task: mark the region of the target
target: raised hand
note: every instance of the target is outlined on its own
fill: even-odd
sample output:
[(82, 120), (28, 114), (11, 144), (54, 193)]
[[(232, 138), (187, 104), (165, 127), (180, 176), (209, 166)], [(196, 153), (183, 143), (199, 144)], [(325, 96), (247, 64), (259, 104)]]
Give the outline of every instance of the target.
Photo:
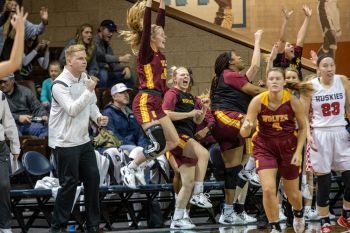
[(46, 7), (42, 7), (40, 8), (40, 12), (41, 20), (46, 23), (47, 23), (48, 19), (48, 8)]
[(287, 8), (283, 8), (282, 11), (284, 15), (284, 18), (287, 20), (290, 18), (294, 11), (293, 10), (289, 11)]
[(264, 31), (261, 29), (259, 29), (259, 30), (255, 32), (254, 37), (255, 35), (255, 40), (258, 41), (256, 40), (261, 40), (262, 35)]
[(311, 17), (312, 13), (312, 9), (308, 6), (307, 5), (303, 5), (302, 9), (306, 17)]
[(26, 19), (28, 15), (28, 13), (24, 13), (24, 10), (22, 6), (20, 9), (18, 5), (16, 8), (16, 13), (12, 16), (11, 21), (11, 23), (14, 29), (19, 30), (22, 26), (24, 29), (24, 22)]

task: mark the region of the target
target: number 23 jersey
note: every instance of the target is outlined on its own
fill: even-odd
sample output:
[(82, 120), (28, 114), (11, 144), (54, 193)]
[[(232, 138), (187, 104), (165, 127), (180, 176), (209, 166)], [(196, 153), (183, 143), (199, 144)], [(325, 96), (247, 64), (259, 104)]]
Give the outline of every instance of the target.
[(315, 91), (312, 97), (310, 111), (310, 124), (312, 128), (321, 127), (344, 126), (348, 124), (345, 120), (345, 105), (346, 97), (345, 92), (342, 81), (340, 76), (335, 75), (333, 79), (333, 85), (328, 89), (324, 88), (321, 84), (319, 78), (314, 78), (311, 82)]

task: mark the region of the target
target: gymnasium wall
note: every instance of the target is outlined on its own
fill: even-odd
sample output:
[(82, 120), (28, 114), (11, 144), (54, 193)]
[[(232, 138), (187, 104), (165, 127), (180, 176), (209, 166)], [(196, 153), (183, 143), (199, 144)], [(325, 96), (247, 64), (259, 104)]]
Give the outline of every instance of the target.
[[(166, 17), (166, 30), (167, 38), (165, 53), (168, 60), (168, 66), (177, 65), (192, 67), (194, 73), (195, 85), (193, 89), (193, 94), (199, 94), (209, 88), (209, 85), (214, 72), (213, 67), (215, 60), (219, 53), (232, 49), (235, 49), (249, 65), (252, 54), (252, 49), (233, 42), (168, 17)], [(30, 13), (29, 20), (35, 23), (39, 23), (39, 10), (41, 6), (48, 6), (49, 10), (49, 25), (42, 38), (47, 39), (51, 41), (51, 46), (64, 46), (65, 42), (75, 36), (76, 28), (81, 24), (87, 22), (95, 26), (95, 31), (101, 21), (108, 18), (113, 19), (118, 26), (118, 29), (126, 29), (125, 21), (126, 17), (126, 12), (133, 4), (125, 0), (29, 0), (25, 0), (24, 5), (27, 11)], [(124, 43), (121, 38), (114, 35), (112, 42), (112, 47), (117, 54), (131, 53), (129, 46)], [(259, 74), (255, 79), (262, 79), (266, 64), (262, 61), (262, 66)], [(253, 38), (252, 33), (248, 33), (249, 37)], [(155, 13), (151, 16), (155, 19)], [(263, 43), (267, 43), (265, 37)], [(306, 75), (309, 72), (305, 71)]]

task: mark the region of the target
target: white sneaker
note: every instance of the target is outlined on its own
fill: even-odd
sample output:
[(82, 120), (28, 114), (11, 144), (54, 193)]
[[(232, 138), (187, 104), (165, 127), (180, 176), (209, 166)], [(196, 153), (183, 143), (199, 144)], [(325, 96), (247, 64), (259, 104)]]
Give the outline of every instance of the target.
[(170, 227), (172, 229), (191, 229), (197, 227), (191, 222), (190, 218), (184, 218), (176, 220), (172, 219), (172, 221)]
[(247, 171), (243, 168), (238, 174), (238, 175), (242, 180), (246, 181), (250, 178), (248, 178), (248, 174), (246, 174), (250, 172), (248, 171)]
[(275, 229), (272, 229), (270, 233), (281, 233), (281, 232)]
[(279, 217), (280, 221), (285, 221), (287, 218), (284, 214), (281, 208), (279, 210)]
[(12, 233), (12, 232), (11, 228), (7, 229), (0, 228), (0, 233)]
[(253, 217), (248, 215), (244, 210), (242, 213), (238, 214), (238, 215), (241, 219), (247, 223), (252, 223), (257, 221), (257, 219)]
[(219, 219), (219, 223), (227, 225), (241, 225), (246, 224), (246, 221), (241, 219), (234, 210), (232, 213), (227, 213), (225, 214), (223, 210), (222, 213)]
[(146, 183), (144, 175), (144, 168), (138, 167), (135, 173), (135, 176), (138, 182), (142, 185), (146, 185)]
[(305, 221), (304, 217), (300, 218), (296, 217), (294, 217), (293, 222), (293, 228), (296, 233), (303, 233), (305, 229)]
[(305, 219), (308, 220), (318, 220), (319, 218), (318, 211), (310, 208), (311, 209), (305, 209), (304, 214)]
[(261, 186), (260, 182), (260, 178), (259, 178), (258, 174), (257, 174), (255, 169), (250, 170), (252, 171), (247, 171), (247, 173), (246, 174), (250, 183), (255, 186), (259, 186), (259, 187)]
[(309, 189), (309, 185), (307, 184), (302, 184), (301, 189), (302, 191), (302, 195), (305, 199), (312, 200), (313, 196), (310, 191)]
[(130, 169), (126, 166), (125, 166), (120, 169), (122, 170), (120, 170), (123, 177), (123, 181), (129, 188), (136, 189), (135, 176), (136, 171), (132, 169)]
[(212, 205), (209, 198), (211, 196), (207, 193), (198, 193), (200, 194), (193, 195), (190, 200), (190, 203), (199, 207), (204, 208), (212, 208)]

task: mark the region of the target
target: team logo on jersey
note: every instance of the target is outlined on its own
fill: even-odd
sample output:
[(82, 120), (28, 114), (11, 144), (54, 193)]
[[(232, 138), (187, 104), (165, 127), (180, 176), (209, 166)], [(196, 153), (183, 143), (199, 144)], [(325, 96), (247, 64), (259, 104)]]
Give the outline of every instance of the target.
[(329, 101), (343, 99), (343, 93), (336, 93), (327, 95), (319, 96), (315, 96), (316, 103), (317, 102)]
[(262, 115), (262, 118), (264, 122), (283, 122), (288, 120), (288, 116), (287, 114), (284, 114), (280, 115)]
[(194, 105), (194, 101), (191, 99), (182, 99), (182, 102), (186, 104), (189, 104)]

